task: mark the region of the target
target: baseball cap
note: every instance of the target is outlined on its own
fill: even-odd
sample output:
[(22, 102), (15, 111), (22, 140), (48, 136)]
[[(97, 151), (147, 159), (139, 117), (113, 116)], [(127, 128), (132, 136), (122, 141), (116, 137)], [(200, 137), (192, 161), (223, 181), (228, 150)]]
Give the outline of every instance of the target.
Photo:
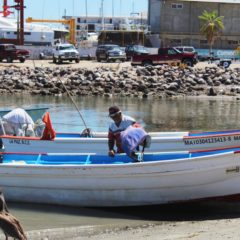
[(121, 112), (118, 106), (111, 106), (109, 109), (109, 116), (112, 117), (120, 113), (121, 113)]

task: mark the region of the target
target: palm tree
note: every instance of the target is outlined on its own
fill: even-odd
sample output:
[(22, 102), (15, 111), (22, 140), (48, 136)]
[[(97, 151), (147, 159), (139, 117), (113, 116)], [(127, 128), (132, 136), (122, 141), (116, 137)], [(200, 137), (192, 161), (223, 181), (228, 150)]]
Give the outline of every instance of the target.
[(212, 51), (212, 47), (216, 39), (220, 34), (222, 29), (224, 29), (224, 25), (223, 22), (224, 16), (218, 16), (218, 14), (216, 10), (212, 11), (213, 12), (208, 12), (205, 10), (204, 10), (201, 16), (197, 17), (202, 21), (200, 31), (206, 38), (208, 42), (209, 46), (209, 53), (210, 55)]

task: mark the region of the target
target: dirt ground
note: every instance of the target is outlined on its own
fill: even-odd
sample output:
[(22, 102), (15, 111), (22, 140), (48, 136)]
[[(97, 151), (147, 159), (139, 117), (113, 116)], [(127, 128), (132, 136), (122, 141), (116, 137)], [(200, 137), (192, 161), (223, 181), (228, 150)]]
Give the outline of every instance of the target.
[(123, 208), (113, 209), (104, 209), (103, 212), (110, 214), (118, 212), (115, 216), (115, 220), (110, 224), (92, 225), (64, 228), (48, 229), (28, 232), (28, 236), (30, 240), (105, 240), (179, 240), (240, 240), (240, 234), (239, 228), (240, 224), (240, 202), (236, 201), (222, 202), (216, 202), (211, 202), (191, 203), (185, 204), (167, 205)]
[[(103, 228), (105, 227), (94, 228), (90, 226), (86, 227), (76, 227), (65, 229), (55, 229), (29, 232), (28, 235), (30, 240), (103, 240), (161, 240), (230, 240), (240, 240), (240, 234), (239, 228), (240, 222), (240, 216), (226, 216), (223, 218), (220, 216), (213, 219), (194, 219), (193, 220), (186, 218), (182, 220), (173, 220), (163, 221), (156, 223), (152, 223), (141, 225), (131, 226), (113, 227)], [(170, 216), (174, 217), (172, 212)], [(190, 215), (186, 213), (185, 217)], [(44, 236), (46, 237), (39, 237)]]
[[(81, 60), (80, 63), (71, 62), (65, 62), (62, 64), (55, 64), (50, 60), (27, 60), (23, 63), (18, 62), (20, 61), (15, 61), (12, 63), (8, 63), (4, 62), (0, 63), (0, 67), (12, 66), (19, 67), (28, 67), (32, 68), (37, 67), (48, 67), (53, 68), (58, 67), (62, 68), (65, 67), (78, 68), (82, 68), (93, 69), (99, 67), (108, 67), (113, 69), (121, 67), (119, 68), (129, 67), (131, 66), (131, 62), (123, 62), (125, 63), (119, 62), (110, 63), (104, 62), (98, 62), (94, 60), (89, 61), (85, 60)], [(205, 67), (216, 66), (216, 63), (200, 62), (193, 67), (196, 68), (201, 68)], [(230, 68), (239, 68), (240, 66), (240, 62), (233, 62), (230, 66)]]
[(87, 237), (78, 237), (74, 239), (77, 240), (116, 240), (121, 240), (125, 239), (132, 240), (136, 239), (141, 240), (205, 240), (240, 240), (240, 233), (239, 229), (240, 219), (223, 219), (221, 220), (212, 220), (196, 222), (197, 221), (189, 222), (185, 221), (173, 223), (165, 223), (158, 225), (141, 226), (134, 228), (126, 229), (128, 230), (111, 231), (104, 233), (102, 233)]
[(46, 67), (55, 68), (57, 67), (62, 68), (66, 67), (75, 68), (84, 68), (93, 69), (99, 67), (106, 67), (115, 68), (120, 66), (122, 67), (126, 67), (131, 66), (130, 62), (123, 62), (125, 63), (119, 62), (110, 63), (104, 62), (100, 62), (100, 63), (94, 60), (89, 61), (85, 60), (81, 60), (79, 63), (71, 62), (64, 62), (61, 64), (56, 64), (51, 61), (53, 60), (27, 60), (23, 63), (18, 62), (20, 61), (15, 61), (12, 63), (1, 62), (0, 67), (12, 66), (19, 67), (27, 67), (31, 68), (38, 67)]

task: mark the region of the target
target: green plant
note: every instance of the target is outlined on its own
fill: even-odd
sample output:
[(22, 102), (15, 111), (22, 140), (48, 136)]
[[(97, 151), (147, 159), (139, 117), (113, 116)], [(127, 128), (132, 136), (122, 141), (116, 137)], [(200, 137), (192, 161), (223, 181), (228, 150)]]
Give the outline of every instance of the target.
[(218, 16), (218, 14), (216, 10), (209, 12), (205, 10), (204, 10), (201, 16), (197, 17), (199, 18), (201, 22), (201, 26), (200, 31), (206, 38), (208, 42), (209, 46), (209, 54), (211, 54), (213, 45), (217, 37), (221, 34), (221, 30), (224, 29), (224, 25), (223, 22), (224, 16)]

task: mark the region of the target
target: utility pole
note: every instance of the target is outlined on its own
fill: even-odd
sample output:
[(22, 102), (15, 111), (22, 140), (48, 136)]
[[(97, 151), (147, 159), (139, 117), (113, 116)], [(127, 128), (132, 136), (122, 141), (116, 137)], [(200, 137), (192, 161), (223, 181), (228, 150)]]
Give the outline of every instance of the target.
[(24, 0), (23, 0), (21, 1), (20, 2), (20, 45), (24, 45)]
[(7, 0), (4, 0), (3, 5), (3, 13), (2, 11), (4, 17), (5, 17), (14, 12), (12, 12), (7, 9), (12, 8), (13, 8), (17, 10), (17, 41), (16, 41), (18, 45), (23, 45), (24, 43), (24, 7), (24, 0), (14, 0), (14, 5), (10, 6), (7, 5)]
[(24, 45), (24, 0), (14, 0), (16, 4), (17, 5), (13, 6), (19, 13), (20, 11), (19, 15), (20, 13), (20, 19), (18, 21), (18, 29), (17, 34), (18, 32), (18, 44), (20, 45)]

